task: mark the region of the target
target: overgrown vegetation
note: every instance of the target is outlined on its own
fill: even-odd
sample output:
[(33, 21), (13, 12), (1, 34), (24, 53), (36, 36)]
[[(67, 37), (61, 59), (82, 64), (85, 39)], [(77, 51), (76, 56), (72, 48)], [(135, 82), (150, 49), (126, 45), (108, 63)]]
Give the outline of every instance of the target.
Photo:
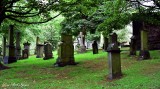
[(91, 51), (88, 52), (84, 54), (76, 54), (75, 52), (75, 58), (76, 60), (79, 64), (75, 66), (58, 67), (54, 67), (53, 65), (57, 56), (55, 51), (54, 54), (54, 59), (48, 60), (44, 60), (41, 58), (35, 58), (35, 56), (32, 56), (28, 59), (24, 60), (20, 60), (16, 63), (11, 64), (7, 65), (13, 68), (10, 69), (1, 71), (0, 74), (0, 87), (3, 89), (35, 89), (40, 89), (38, 88), (45, 89), (94, 89), (159, 89), (160, 87), (160, 59), (159, 55), (160, 51), (150, 51), (152, 58), (151, 60), (141, 61), (136, 61), (137, 57), (130, 57), (128, 56), (129, 52), (125, 50), (121, 52), (121, 58), (123, 77), (120, 79), (111, 81), (107, 79), (108, 71), (107, 57), (107, 53), (100, 50), (99, 49), (100, 53), (96, 55), (93, 55)]

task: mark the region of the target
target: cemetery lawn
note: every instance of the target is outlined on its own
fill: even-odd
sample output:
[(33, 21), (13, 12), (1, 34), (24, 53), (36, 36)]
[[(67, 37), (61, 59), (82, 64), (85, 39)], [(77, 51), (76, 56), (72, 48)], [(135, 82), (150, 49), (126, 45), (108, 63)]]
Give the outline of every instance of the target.
[(75, 66), (57, 67), (52, 66), (55, 62), (57, 57), (56, 53), (54, 53), (54, 58), (50, 60), (44, 60), (41, 58), (37, 58), (34, 56), (30, 56), (29, 59), (21, 60), (20, 60), (16, 63), (6, 65), (12, 67), (11, 69), (3, 70), (0, 71), (0, 89), (160, 89), (160, 51), (150, 51), (150, 52), (152, 59), (148, 60), (141, 61), (137, 61), (137, 57), (130, 57), (128, 56), (129, 52), (125, 50), (121, 52), (121, 63), (123, 75), (121, 79), (109, 80), (107, 79), (108, 71), (107, 53), (102, 51), (103, 50), (99, 50), (99, 54), (95, 54), (93, 55), (91, 51), (88, 52), (84, 54), (76, 54), (75, 52), (75, 61), (79, 63), (79, 64)]

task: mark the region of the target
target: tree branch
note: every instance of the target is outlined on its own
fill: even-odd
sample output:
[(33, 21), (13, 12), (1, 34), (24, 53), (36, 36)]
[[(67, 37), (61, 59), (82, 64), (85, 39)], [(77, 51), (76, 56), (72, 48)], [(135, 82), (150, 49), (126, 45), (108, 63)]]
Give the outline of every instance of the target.
[(35, 22), (22, 21), (18, 19), (17, 19), (9, 16), (5, 17), (11, 20), (13, 20), (20, 23), (29, 24), (37, 24), (49, 22), (51, 20), (57, 17), (63, 13), (60, 13), (58, 14), (57, 15), (46, 20), (45, 21)]

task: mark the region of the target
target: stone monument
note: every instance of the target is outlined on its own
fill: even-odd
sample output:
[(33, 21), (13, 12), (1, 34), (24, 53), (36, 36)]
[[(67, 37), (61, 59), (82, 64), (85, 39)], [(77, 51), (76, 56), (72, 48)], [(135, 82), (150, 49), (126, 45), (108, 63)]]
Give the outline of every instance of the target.
[(61, 67), (68, 65), (75, 65), (76, 64), (74, 58), (74, 49), (72, 35), (70, 35), (62, 34), (61, 37), (61, 42), (59, 42), (58, 47), (58, 57), (56, 63), (53, 65)]
[(53, 58), (52, 49), (52, 47), (51, 43), (47, 42), (44, 44), (44, 58), (43, 59), (45, 60)]
[(92, 46), (93, 54), (98, 54), (98, 45), (96, 41), (93, 41)]
[(109, 38), (109, 44), (107, 49), (108, 55), (109, 70), (109, 77), (108, 78), (112, 80), (112, 79), (119, 78), (121, 75), (122, 77), (121, 68), (120, 53), (120, 48), (118, 48), (117, 35), (118, 34), (114, 33), (110, 35)]
[(17, 32), (16, 35), (16, 58), (19, 59), (21, 58), (21, 52), (20, 39), (20, 32)]
[(130, 55), (129, 53), (130, 56), (135, 55), (136, 55), (136, 48), (137, 50), (136, 45), (136, 37), (134, 36), (131, 37), (130, 48)]
[(43, 58), (44, 46), (44, 44), (37, 44), (37, 54), (36, 58)]
[(15, 55), (15, 48), (14, 43), (14, 39), (13, 32), (14, 34), (13, 27), (15, 26), (11, 25), (10, 24), (10, 29), (8, 31), (8, 45), (6, 47), (7, 51), (6, 49), (6, 56), (4, 58), (4, 64), (9, 64), (10, 63), (17, 62)]
[(141, 31), (141, 48), (139, 56), (139, 60), (145, 60), (150, 58), (150, 54), (148, 50), (148, 34), (147, 30), (144, 29), (144, 25), (143, 28)]

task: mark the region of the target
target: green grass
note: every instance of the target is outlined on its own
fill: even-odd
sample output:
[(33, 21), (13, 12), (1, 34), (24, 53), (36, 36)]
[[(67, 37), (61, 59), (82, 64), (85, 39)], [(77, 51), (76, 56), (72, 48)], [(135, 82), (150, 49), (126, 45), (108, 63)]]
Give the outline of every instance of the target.
[(121, 61), (123, 76), (121, 79), (118, 79), (111, 81), (107, 79), (108, 71), (107, 53), (100, 50), (98, 54), (93, 55), (91, 51), (88, 52), (84, 54), (79, 54), (75, 53), (75, 61), (79, 63), (79, 64), (75, 66), (57, 67), (52, 66), (55, 62), (57, 57), (56, 52), (54, 52), (54, 58), (50, 60), (44, 60), (41, 58), (37, 58), (34, 56), (30, 56), (29, 59), (21, 60), (15, 63), (6, 65), (12, 67), (11, 69), (5, 70), (0, 71), (0, 89), (160, 89), (160, 55), (159, 57), (160, 51), (150, 51), (150, 52), (152, 59), (143, 61), (136, 61), (137, 57), (130, 57), (128, 56), (129, 52), (125, 50), (121, 52)]

